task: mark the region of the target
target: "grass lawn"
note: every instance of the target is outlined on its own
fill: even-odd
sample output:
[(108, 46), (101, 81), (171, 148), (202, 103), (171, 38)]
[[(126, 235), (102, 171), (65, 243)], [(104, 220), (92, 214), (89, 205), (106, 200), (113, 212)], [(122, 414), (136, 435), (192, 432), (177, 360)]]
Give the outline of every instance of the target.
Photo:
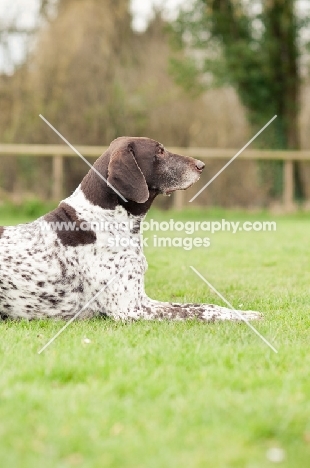
[[(147, 293), (156, 299), (189, 302), (211, 302), (225, 305), (189, 267), (193, 266), (236, 307), (262, 311), (265, 320), (252, 324), (279, 350), (276, 355), (244, 324), (223, 323), (219, 324), (185, 323), (138, 323), (124, 324), (98, 320), (73, 323), (41, 356), (36, 353), (62, 326), (62, 322), (0, 322), (1, 337), (0, 408), (0, 460), (3, 467), (26, 468), (108, 467), (115, 468), (267, 468), (273, 466), (307, 468), (310, 463), (310, 382), (309, 374), (310, 313), (310, 251), (309, 246), (310, 216), (302, 215), (273, 218), (267, 215), (194, 211), (179, 213), (154, 211), (147, 217), (159, 220), (221, 220), (223, 216), (234, 221), (276, 219), (277, 232), (220, 232), (215, 234), (196, 232), (192, 237), (210, 237), (211, 245), (186, 251), (182, 248), (154, 248), (151, 241), (146, 251), (149, 267), (146, 280)], [(8, 215), (0, 216), (0, 223), (16, 223), (26, 219)], [(82, 341), (85, 337), (92, 341), (89, 345)]]

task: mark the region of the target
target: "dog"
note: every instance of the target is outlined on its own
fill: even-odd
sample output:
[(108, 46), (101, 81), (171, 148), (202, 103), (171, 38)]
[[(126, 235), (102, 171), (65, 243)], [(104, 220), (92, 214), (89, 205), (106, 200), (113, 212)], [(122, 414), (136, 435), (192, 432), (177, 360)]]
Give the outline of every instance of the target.
[[(204, 163), (196, 159), (171, 153), (155, 140), (142, 137), (120, 137), (113, 141), (106, 152), (98, 159), (73, 194), (61, 202), (55, 210), (29, 224), (0, 228), (0, 315), (2, 319), (8, 318), (41, 319), (48, 318), (68, 320), (78, 315), (80, 320), (97, 316), (108, 317), (118, 320), (177, 320), (196, 319), (207, 322), (221, 320), (240, 321), (240, 313), (245, 320), (260, 319), (260, 313), (249, 311), (236, 313), (230, 309), (210, 304), (183, 304), (157, 301), (149, 298), (144, 291), (144, 275), (147, 268), (140, 229), (141, 223), (155, 198), (160, 194), (168, 195), (177, 190), (185, 190), (198, 180), (204, 168)], [(102, 223), (104, 219), (106, 229), (93, 229), (94, 221)], [(127, 240), (117, 243), (115, 239)]]

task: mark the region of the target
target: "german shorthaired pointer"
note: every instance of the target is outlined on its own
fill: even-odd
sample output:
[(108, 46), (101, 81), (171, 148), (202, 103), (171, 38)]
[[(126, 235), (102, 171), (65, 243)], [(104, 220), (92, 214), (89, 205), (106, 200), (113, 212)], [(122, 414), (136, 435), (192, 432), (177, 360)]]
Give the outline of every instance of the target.
[[(204, 167), (201, 161), (171, 153), (159, 143), (147, 138), (122, 137), (113, 141), (108, 150), (95, 162), (94, 167), (108, 182), (103, 181), (94, 170), (90, 170), (74, 193), (60, 203), (55, 210), (31, 223), (12, 227), (0, 227), (0, 318), (48, 318), (70, 319), (109, 282), (107, 286), (78, 317), (85, 319), (99, 315), (111, 317), (118, 320), (135, 319), (160, 320), (166, 319), (173, 320), (196, 319), (204, 321), (227, 320), (240, 320), (236, 313), (227, 308), (204, 304), (182, 304), (156, 301), (147, 297), (144, 288), (144, 275), (147, 265), (143, 252), (140, 224), (157, 195), (186, 189), (198, 180)], [(104, 230), (90, 228), (81, 230), (82, 225), (92, 226), (103, 219), (108, 228)], [(261, 318), (259, 313), (249, 311), (241, 312), (246, 320)], [(118, 236), (127, 238), (127, 242), (118, 243), (109, 241)], [(130, 229), (124, 230), (124, 221)], [(64, 226), (76, 226), (73, 230)]]

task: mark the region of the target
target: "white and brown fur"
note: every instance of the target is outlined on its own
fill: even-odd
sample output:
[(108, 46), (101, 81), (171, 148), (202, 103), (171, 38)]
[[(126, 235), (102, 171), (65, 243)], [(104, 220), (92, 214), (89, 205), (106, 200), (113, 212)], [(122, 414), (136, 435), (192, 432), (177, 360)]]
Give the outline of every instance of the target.
[[(11, 227), (0, 227), (0, 318), (55, 318), (69, 320), (112, 279), (116, 277), (81, 314), (80, 320), (100, 315), (119, 320), (135, 319), (158, 320), (168, 319), (173, 320), (196, 319), (204, 321), (227, 320), (241, 320), (236, 313), (227, 308), (206, 304), (182, 304), (156, 301), (148, 298), (144, 290), (144, 276), (147, 266), (141, 239), (140, 224), (157, 195), (186, 189), (198, 180), (204, 167), (202, 161), (170, 153), (159, 142), (146, 138), (122, 137), (113, 141), (108, 149), (93, 165), (108, 182), (108, 185), (91, 169), (74, 193), (59, 204), (58, 208), (32, 223)], [(125, 236), (125, 231), (118, 232), (116, 224), (110, 231), (76, 230), (72, 231), (43, 229), (53, 222), (59, 221), (80, 223), (84, 221), (103, 220), (117, 223), (126, 222), (132, 226), (126, 236), (135, 241), (135, 247), (109, 246), (107, 239), (117, 235)], [(248, 320), (261, 318), (259, 313), (249, 311), (240, 313)], [(127, 202), (117, 195), (113, 187), (126, 198)]]

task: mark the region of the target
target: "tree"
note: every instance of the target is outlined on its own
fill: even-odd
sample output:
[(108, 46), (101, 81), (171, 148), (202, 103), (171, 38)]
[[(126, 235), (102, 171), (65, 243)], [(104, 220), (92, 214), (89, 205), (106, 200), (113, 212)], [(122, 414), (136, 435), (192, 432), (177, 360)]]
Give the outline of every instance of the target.
[[(38, 116), (42, 113), (72, 144), (108, 145), (115, 137), (123, 135), (145, 135), (172, 145), (190, 145), (195, 121), (193, 117), (200, 103), (194, 102), (174, 82), (167, 70), (170, 49), (165, 31), (165, 23), (159, 14), (151, 21), (147, 30), (141, 34), (132, 30), (129, 0), (41, 0), (41, 26), (37, 32), (33, 46), (22, 66), (18, 67), (10, 77), (0, 76), (0, 106), (7, 111), (0, 115), (0, 140), (7, 142), (50, 143), (62, 143), (59, 138)], [(76, 159), (66, 158), (66, 186), (69, 192), (76, 187), (87, 168), (83, 162)], [(23, 174), (34, 174), (41, 170), (36, 182), (44, 189), (48, 188), (50, 170), (46, 166), (48, 161), (28, 158), (27, 171), (22, 167)]]
[(172, 68), (177, 80), (189, 89), (198, 83), (201, 88), (204, 83), (210, 84), (210, 75), (219, 84), (228, 83), (235, 87), (241, 101), (246, 108), (249, 121), (256, 130), (277, 113), (277, 118), (260, 140), (270, 147), (281, 149), (299, 149), (298, 117), (300, 85), (299, 57), (300, 53), (299, 41), (302, 24), (296, 16), (296, 0), (266, 0), (251, 3), (240, 0), (196, 0), (191, 10), (181, 13), (173, 28), (179, 46), (191, 53), (191, 58), (185, 60), (173, 59)]

